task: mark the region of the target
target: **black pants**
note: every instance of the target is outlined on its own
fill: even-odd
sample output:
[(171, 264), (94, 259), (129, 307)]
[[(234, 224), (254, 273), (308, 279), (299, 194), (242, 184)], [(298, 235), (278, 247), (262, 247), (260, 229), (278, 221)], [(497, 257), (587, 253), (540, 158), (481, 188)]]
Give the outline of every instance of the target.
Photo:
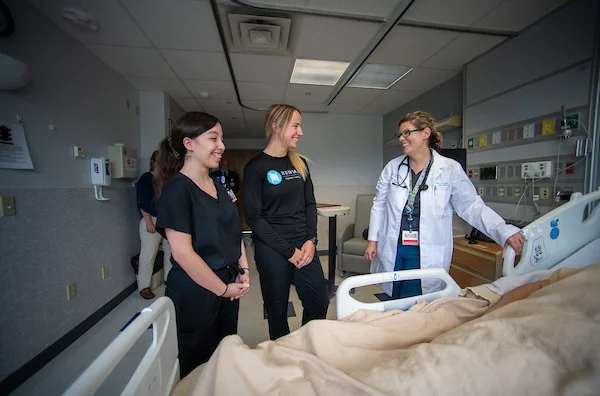
[[(263, 299), (265, 304), (268, 317), (269, 332), (271, 341), (290, 333), (287, 317), (287, 312), (290, 286), (292, 278), (303, 307), (302, 325), (314, 319), (325, 319), (329, 303), (326, 283), (321, 265), (316, 252), (312, 262), (299, 270), (282, 255), (255, 237), (255, 259), (260, 278)], [(295, 244), (299, 249), (303, 242), (299, 242)]]
[[(176, 264), (169, 273), (165, 295), (172, 299), (175, 306), (181, 378), (185, 376), (200, 365), (208, 361), (222, 339), (227, 336), (237, 333), (239, 305), (239, 300), (230, 301), (229, 299), (219, 297), (196, 283)], [(233, 282), (237, 273), (231, 265), (230, 267), (214, 271), (225, 283)]]

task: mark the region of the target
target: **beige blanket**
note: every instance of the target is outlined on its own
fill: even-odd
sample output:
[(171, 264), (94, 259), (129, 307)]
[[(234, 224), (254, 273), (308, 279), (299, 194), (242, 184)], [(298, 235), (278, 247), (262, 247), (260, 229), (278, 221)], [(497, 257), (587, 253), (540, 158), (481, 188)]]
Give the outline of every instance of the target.
[(600, 390), (600, 265), (595, 265), (537, 291), (527, 299), (515, 302), (484, 316), (488, 301), (463, 298), (446, 298), (427, 304), (419, 304), (408, 312), (393, 312), (381, 313), (360, 311), (341, 321), (316, 321), (275, 342), (270, 341), (259, 344), (256, 349), (249, 349), (238, 336), (227, 337), (204, 367), (196, 385), (188, 392), (184, 387), (192, 387), (193, 383), (184, 379), (175, 391), (196, 395), (403, 395), (596, 395)]

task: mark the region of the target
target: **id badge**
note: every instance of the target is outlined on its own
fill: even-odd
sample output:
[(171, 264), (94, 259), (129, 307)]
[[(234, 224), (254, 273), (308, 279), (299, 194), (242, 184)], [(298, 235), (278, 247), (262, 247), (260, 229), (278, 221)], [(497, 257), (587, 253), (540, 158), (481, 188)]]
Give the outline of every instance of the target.
[(403, 230), (402, 233), (402, 244), (404, 245), (413, 246), (417, 246), (419, 243), (418, 231), (409, 231)]
[(237, 200), (237, 198), (235, 194), (231, 189), (227, 189), (227, 193), (231, 199), (234, 204)]

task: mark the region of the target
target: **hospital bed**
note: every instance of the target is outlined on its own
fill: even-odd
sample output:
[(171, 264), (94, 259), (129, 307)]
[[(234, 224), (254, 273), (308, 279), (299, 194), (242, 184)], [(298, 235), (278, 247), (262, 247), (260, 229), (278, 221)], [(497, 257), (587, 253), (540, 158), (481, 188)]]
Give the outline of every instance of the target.
[[(135, 343), (152, 324), (153, 341), (121, 395), (169, 395), (180, 378), (179, 369), (174, 307), (170, 299), (162, 297), (147, 308), (125, 329), (69, 388), (64, 395), (93, 395), (103, 382)], [(504, 261), (503, 272), (504, 276), (521, 275), (540, 270), (568, 267), (580, 268), (595, 263), (600, 255), (600, 190), (586, 195), (574, 193), (569, 202), (545, 215), (523, 229), (527, 240), (524, 246), (519, 263), (515, 265), (515, 252), (509, 248)], [(357, 276), (343, 280), (337, 291), (337, 318), (341, 319), (361, 309), (385, 312), (398, 309), (406, 310), (418, 301), (431, 301), (444, 297), (456, 297), (460, 289), (454, 280), (442, 269), (426, 269)], [(351, 289), (367, 285), (404, 280), (428, 278), (442, 279), (446, 288), (426, 295), (404, 299), (374, 303), (365, 303), (355, 300), (350, 293)], [(583, 258), (578, 255), (575, 260), (568, 260), (581, 249), (592, 245), (594, 250)]]

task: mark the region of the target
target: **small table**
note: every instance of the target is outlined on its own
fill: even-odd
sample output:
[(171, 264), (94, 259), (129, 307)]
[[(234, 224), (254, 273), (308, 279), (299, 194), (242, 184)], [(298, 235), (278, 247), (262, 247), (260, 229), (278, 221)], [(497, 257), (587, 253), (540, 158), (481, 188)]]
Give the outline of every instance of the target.
[(337, 230), (336, 232), (337, 224), (337, 215), (347, 215), (350, 211), (350, 207), (337, 204), (323, 204), (317, 203), (317, 214), (329, 218), (329, 246), (328, 277), (328, 284), (329, 298), (332, 298), (335, 294), (337, 286), (335, 284), (336, 256), (337, 251), (336, 240)]

